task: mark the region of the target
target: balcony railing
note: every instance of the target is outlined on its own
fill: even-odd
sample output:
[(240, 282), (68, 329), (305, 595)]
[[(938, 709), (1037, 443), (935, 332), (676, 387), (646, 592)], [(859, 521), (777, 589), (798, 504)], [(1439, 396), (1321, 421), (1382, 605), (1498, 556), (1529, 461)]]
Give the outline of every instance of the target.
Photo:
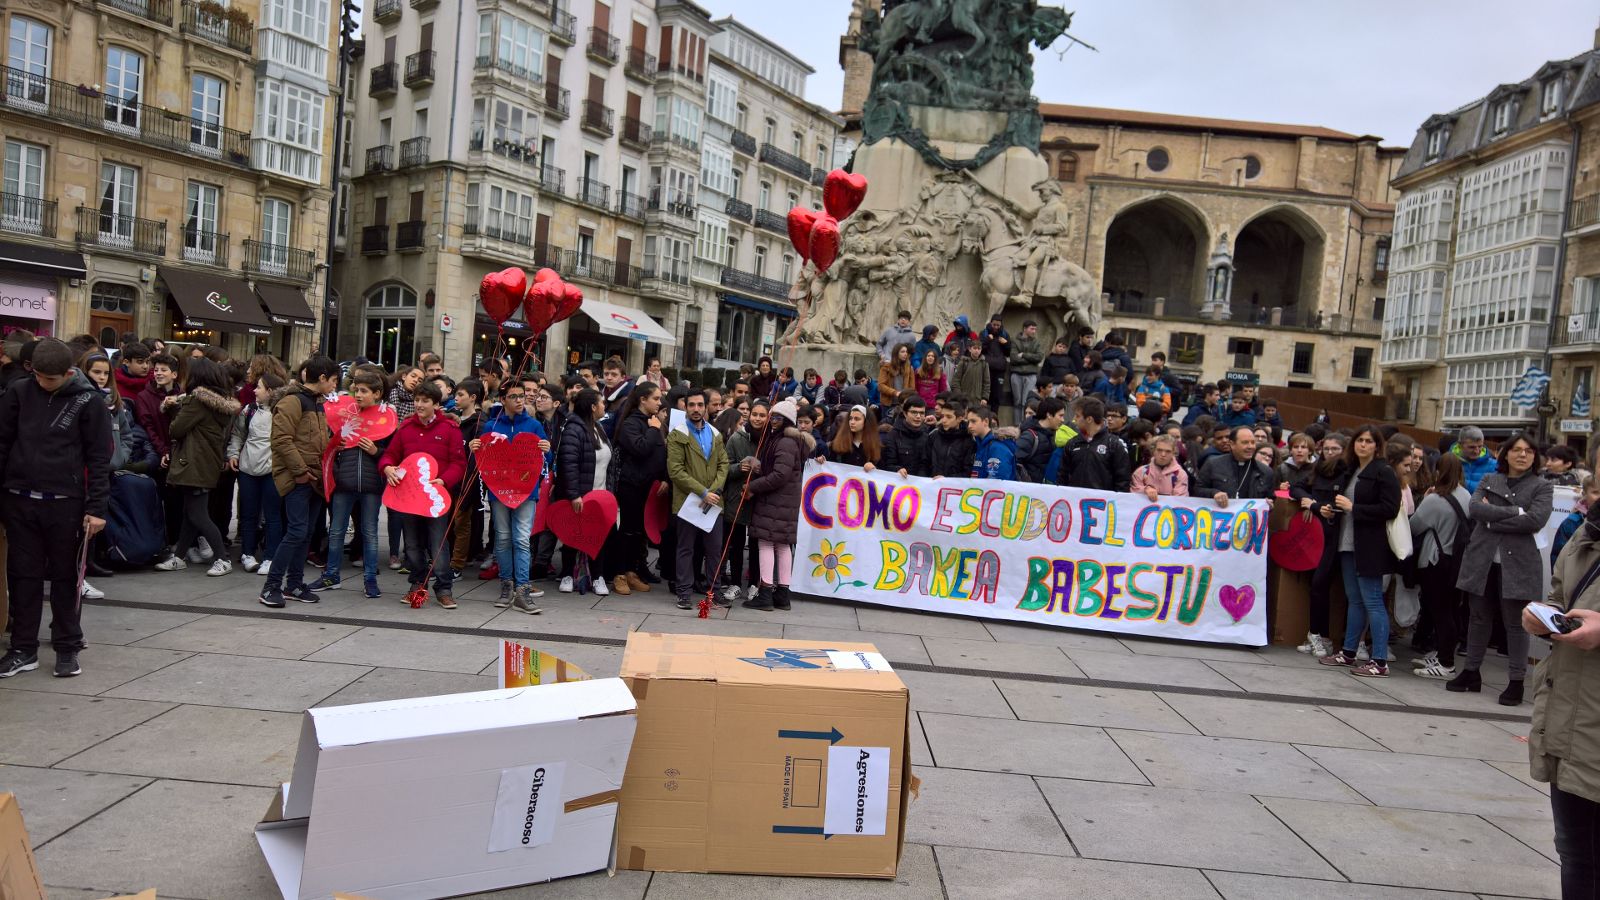
[(469, 212), (463, 227), (464, 235), (488, 238), (497, 241), (528, 247), (533, 246), (531, 229), (514, 227), (508, 228), (498, 225), (489, 225), (481, 221), (476, 209)]
[(393, 171), (393, 145), (382, 145), (382, 146), (370, 148), (366, 151), (365, 174), (379, 174)]
[(645, 198), (637, 194), (618, 190), (616, 194), (616, 201), (615, 208), (617, 213), (623, 216), (638, 219), (643, 219), (645, 214)]
[(731, 143), (734, 151), (753, 156), (757, 153), (757, 142), (753, 136), (743, 131), (736, 130), (732, 132)]
[(620, 53), (620, 40), (602, 29), (591, 27), (589, 31), (586, 52), (590, 58), (608, 65), (613, 65), (618, 61)]
[(185, 261), (223, 267), (228, 265), (229, 235), (215, 232), (184, 227), (181, 255)]
[[(1566, 317), (1566, 327), (1557, 326), (1554, 344), (1560, 346), (1600, 343), (1600, 310), (1592, 310), (1584, 313), (1575, 313)], [(1573, 330), (1570, 326), (1575, 321), (1581, 322), (1581, 327)]]
[(313, 251), (300, 249), (285, 245), (247, 239), (243, 242), (244, 256), (244, 271), (248, 274), (305, 282), (312, 282), (315, 272)]
[(425, 248), (425, 221), (407, 221), (397, 224), (396, 243), (396, 249), (400, 252), (418, 252)]
[(439, 0), (410, 0), (410, 4), (412, 8), (422, 12), (438, 6)]
[(736, 199), (729, 198), (725, 206), (725, 213), (730, 217), (747, 223), (752, 221), (754, 212), (752, 204)]
[(540, 267), (558, 268), (564, 251), (547, 243), (533, 245), (533, 262), (535, 266)]
[(369, 96), (374, 98), (392, 95), (398, 90), (398, 67), (396, 63), (391, 61), (382, 63), (375, 66), (370, 70), (369, 81)]
[(628, 76), (647, 82), (654, 82), (657, 68), (657, 58), (640, 47), (630, 46), (625, 67), (625, 71)]
[(698, 141), (682, 136), (673, 134), (668, 131), (659, 131), (652, 134), (652, 145), (660, 147), (677, 147), (698, 157), (700, 153), (700, 146)]
[(572, 14), (563, 10), (558, 9), (551, 11), (551, 19), (550, 38), (570, 46), (576, 42), (576, 17)]
[(822, 187), (825, 182), (827, 174), (827, 170), (817, 167), (813, 167), (811, 173), (810, 182), (813, 186)]
[(362, 233), (362, 254), (367, 255), (383, 255), (389, 251), (389, 227), (385, 225), (363, 226)]
[(373, 7), (373, 14), (374, 20), (382, 24), (387, 24), (399, 20), (402, 13), (401, 0), (375, 0)]
[(693, 198), (685, 193), (674, 191), (668, 191), (657, 187), (652, 189), (647, 202), (647, 211), (654, 212), (664, 212), (681, 218), (692, 219), (695, 215), (695, 203)]
[(431, 85), (435, 77), (435, 50), (425, 50), (409, 55), (406, 60), (405, 69), (405, 84), (409, 87), (413, 88)]
[(770, 298), (788, 300), (790, 286), (781, 281), (764, 277), (759, 275), (730, 268), (723, 268), (721, 275), (721, 285), (734, 290), (759, 294)]
[(570, 107), (570, 91), (553, 82), (545, 84), (545, 105), (547, 114), (554, 118), (565, 119), (569, 115)]
[(21, 69), (6, 67), (4, 71), (4, 96), (0, 98), (0, 105), (8, 110), (36, 115), (50, 120), (108, 133), (191, 155), (220, 160), (247, 167), (251, 165), (248, 134), (211, 122), (108, 94), (87, 85), (75, 85), (38, 76)]
[(430, 137), (415, 137), (404, 141), (400, 145), (399, 168), (403, 169), (426, 164), (430, 161)]
[(624, 115), (619, 139), (623, 144), (642, 149), (648, 146), (653, 136), (653, 128), (637, 118)]
[(495, 56), (478, 56), (475, 60), (475, 68), (479, 74), (499, 72), (505, 73), (515, 78), (532, 84), (536, 86), (543, 84), (543, 77), (541, 73), (531, 70)]
[(104, 212), (95, 208), (80, 206), (78, 210), (78, 224), (76, 238), (79, 243), (156, 256), (165, 256), (167, 222), (150, 220)]
[(759, 155), (760, 162), (768, 164), (797, 178), (804, 180), (809, 180), (813, 168), (800, 157), (779, 148), (771, 144), (765, 143), (760, 146)]
[(787, 222), (784, 216), (781, 216), (764, 209), (756, 209), (754, 216), (754, 223), (756, 227), (766, 229), (781, 234), (787, 234)]
[(169, 27), (173, 24), (171, 0), (97, 0), (99, 5), (118, 10)]
[(1567, 229), (1579, 229), (1600, 223), (1600, 194), (1590, 194), (1590, 195), (1574, 199), (1571, 204)]
[(603, 209), (608, 208), (610, 187), (593, 179), (581, 176), (578, 180), (577, 201)]
[(503, 134), (486, 140), (486, 135), (480, 130), (469, 137), (469, 150), (476, 151), (487, 150), (501, 156), (531, 165), (537, 162), (538, 150), (529, 142), (533, 139), (524, 139), (519, 136), (507, 136)]
[(542, 191), (559, 195), (564, 195), (564, 181), (565, 173), (562, 168), (549, 165), (543, 165), (540, 172), (540, 186)]
[(613, 110), (594, 100), (584, 100), (583, 105), (583, 111), (581, 123), (582, 127), (609, 137), (614, 132), (613, 115)]
[(204, 10), (191, 0), (183, 0), (180, 31), (243, 53), (252, 53), (254, 46), (254, 27), (246, 22)]
[(560, 264), (557, 268), (566, 276), (607, 284), (615, 283), (615, 266), (612, 260), (601, 258), (592, 254), (585, 255), (573, 250), (560, 251)]
[(9, 232), (34, 235), (54, 239), (56, 235), (58, 201), (10, 193), (0, 193), (0, 229)]

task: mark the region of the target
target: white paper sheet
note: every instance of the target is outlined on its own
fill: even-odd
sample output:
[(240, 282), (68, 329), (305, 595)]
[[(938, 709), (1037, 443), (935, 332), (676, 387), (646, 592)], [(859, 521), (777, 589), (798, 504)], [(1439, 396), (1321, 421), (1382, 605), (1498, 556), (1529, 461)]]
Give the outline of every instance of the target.
[(721, 507), (715, 506), (705, 506), (699, 498), (691, 496), (687, 498), (677, 513), (677, 517), (701, 530), (708, 533), (713, 529), (720, 518)]

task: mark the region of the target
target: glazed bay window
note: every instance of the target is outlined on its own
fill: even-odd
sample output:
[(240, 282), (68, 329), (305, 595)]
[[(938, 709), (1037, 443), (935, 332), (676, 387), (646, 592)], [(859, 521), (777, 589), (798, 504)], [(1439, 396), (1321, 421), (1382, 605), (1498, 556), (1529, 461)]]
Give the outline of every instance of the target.
[(316, 182), (321, 179), (323, 121), (326, 97), (302, 87), (272, 78), (259, 78), (256, 85), (255, 148), (254, 164), (258, 167), (304, 181)]
[(531, 194), (525, 194), (495, 185), (468, 184), (466, 207), (467, 221), (470, 228), (475, 222), (481, 233), (493, 238), (528, 245), (532, 242), (535, 200)]
[(733, 187), (732, 151), (730, 147), (708, 139), (703, 145), (701, 182), (704, 187), (722, 194), (731, 194)]
[(729, 265), (728, 249), (729, 231), (729, 223), (726, 217), (708, 213), (703, 207), (699, 212), (699, 230), (696, 248), (696, 256), (721, 266)]
[(532, 24), (509, 13), (480, 13), (478, 23), (477, 56), (480, 62), (491, 63), (496, 67), (524, 79), (538, 80), (542, 78), (545, 34)]

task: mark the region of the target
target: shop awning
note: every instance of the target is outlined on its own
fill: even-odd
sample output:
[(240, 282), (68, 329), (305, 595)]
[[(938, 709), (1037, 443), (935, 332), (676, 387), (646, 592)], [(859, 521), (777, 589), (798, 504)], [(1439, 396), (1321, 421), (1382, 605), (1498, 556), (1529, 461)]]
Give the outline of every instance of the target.
[(158, 273), (184, 317), (186, 327), (265, 335), (272, 335), (272, 327), (262, 309), (260, 300), (244, 280), (232, 277), (169, 266), (158, 266)]
[(626, 308), (603, 302), (585, 298), (580, 310), (594, 321), (600, 332), (632, 339), (669, 345), (676, 345), (677, 339), (640, 309)]
[(722, 301), (733, 305), (788, 318), (793, 318), (797, 316), (797, 312), (793, 307), (751, 299), (739, 295), (725, 293), (719, 296)]
[(85, 260), (81, 253), (34, 245), (5, 241), (0, 241), (0, 265), (41, 275), (81, 279), (86, 276)]
[(267, 313), (269, 319), (273, 324), (309, 328), (315, 328), (315, 318), (307, 303), (302, 289), (276, 284), (258, 283), (255, 289)]

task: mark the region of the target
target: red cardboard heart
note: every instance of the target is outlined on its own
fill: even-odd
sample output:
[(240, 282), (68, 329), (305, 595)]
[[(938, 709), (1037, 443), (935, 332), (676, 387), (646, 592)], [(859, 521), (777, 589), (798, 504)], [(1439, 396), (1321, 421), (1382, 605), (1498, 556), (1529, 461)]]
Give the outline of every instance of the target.
[(538, 499), (530, 534), (537, 535), (545, 531), (548, 526), (547, 519), (551, 501), (553, 487), (551, 478), (543, 478), (540, 484)]
[(362, 409), (354, 398), (349, 396), (340, 396), (324, 403), (325, 419), (335, 439), (330, 444), (346, 449), (355, 447), (364, 436), (377, 442), (393, 434), (399, 424), (396, 410), (386, 404), (378, 404)]
[(559, 295), (553, 286), (550, 295), (553, 303), (552, 322), (564, 321), (578, 311), (582, 304), (584, 298), (582, 290), (576, 286), (566, 282), (559, 282)]
[(331, 498), (335, 488), (334, 480), (335, 458), (339, 445), (334, 441), (329, 441), (325, 446), (321, 459), (321, 467), (322, 491), (325, 502), (331, 502)]
[(534, 284), (541, 284), (550, 281), (560, 281), (559, 274), (553, 269), (546, 267), (538, 270), (534, 277)]
[(791, 242), (804, 261), (811, 259), (810, 236), (813, 228), (820, 214), (813, 210), (797, 206), (791, 209), (787, 216), (787, 229)]
[(513, 267), (485, 275), (480, 283), (479, 299), (486, 313), (498, 324), (502, 324), (515, 313), (520, 306), (527, 289), (527, 276), (522, 269)]
[(1325, 539), (1324, 526), (1315, 517), (1309, 518), (1297, 510), (1290, 518), (1287, 528), (1270, 536), (1268, 547), (1268, 554), (1271, 561), (1285, 570), (1299, 572), (1310, 571), (1316, 568), (1323, 554)]
[(447, 513), (451, 505), (451, 497), (445, 487), (432, 483), (439, 474), (439, 464), (431, 455), (419, 452), (408, 456), (397, 468), (402, 472), (402, 481), (397, 485), (390, 485), (385, 489), (382, 499), (383, 505), (394, 511), (431, 518), (439, 518)]
[(543, 472), (544, 456), (540, 448), (538, 435), (523, 432), (508, 440), (503, 435), (492, 433), (483, 437), (476, 455), (479, 473), (485, 485), (502, 504), (513, 509), (517, 508), (530, 497), (540, 484)]
[(659, 544), (670, 517), (670, 502), (671, 492), (658, 493), (663, 482), (656, 481), (651, 484), (643, 511), (645, 532), (652, 542)]
[(551, 531), (565, 544), (579, 550), (592, 559), (598, 556), (604, 546), (607, 536), (617, 521), (618, 504), (614, 494), (605, 490), (594, 490), (582, 497), (582, 512), (574, 512), (570, 501), (563, 500), (550, 504), (546, 522)]
[(867, 181), (863, 175), (847, 173), (841, 169), (835, 169), (826, 176), (823, 188), (823, 199), (826, 212), (837, 220), (844, 220), (855, 211), (863, 201), (867, 190)]
[(810, 257), (818, 272), (826, 272), (836, 259), (840, 245), (840, 234), (837, 220), (833, 217), (824, 215), (817, 220), (811, 231), (810, 238)]
[(551, 289), (557, 287), (558, 283), (553, 281), (535, 282), (523, 301), (525, 320), (535, 335), (542, 335), (552, 322), (554, 306), (551, 296)]

